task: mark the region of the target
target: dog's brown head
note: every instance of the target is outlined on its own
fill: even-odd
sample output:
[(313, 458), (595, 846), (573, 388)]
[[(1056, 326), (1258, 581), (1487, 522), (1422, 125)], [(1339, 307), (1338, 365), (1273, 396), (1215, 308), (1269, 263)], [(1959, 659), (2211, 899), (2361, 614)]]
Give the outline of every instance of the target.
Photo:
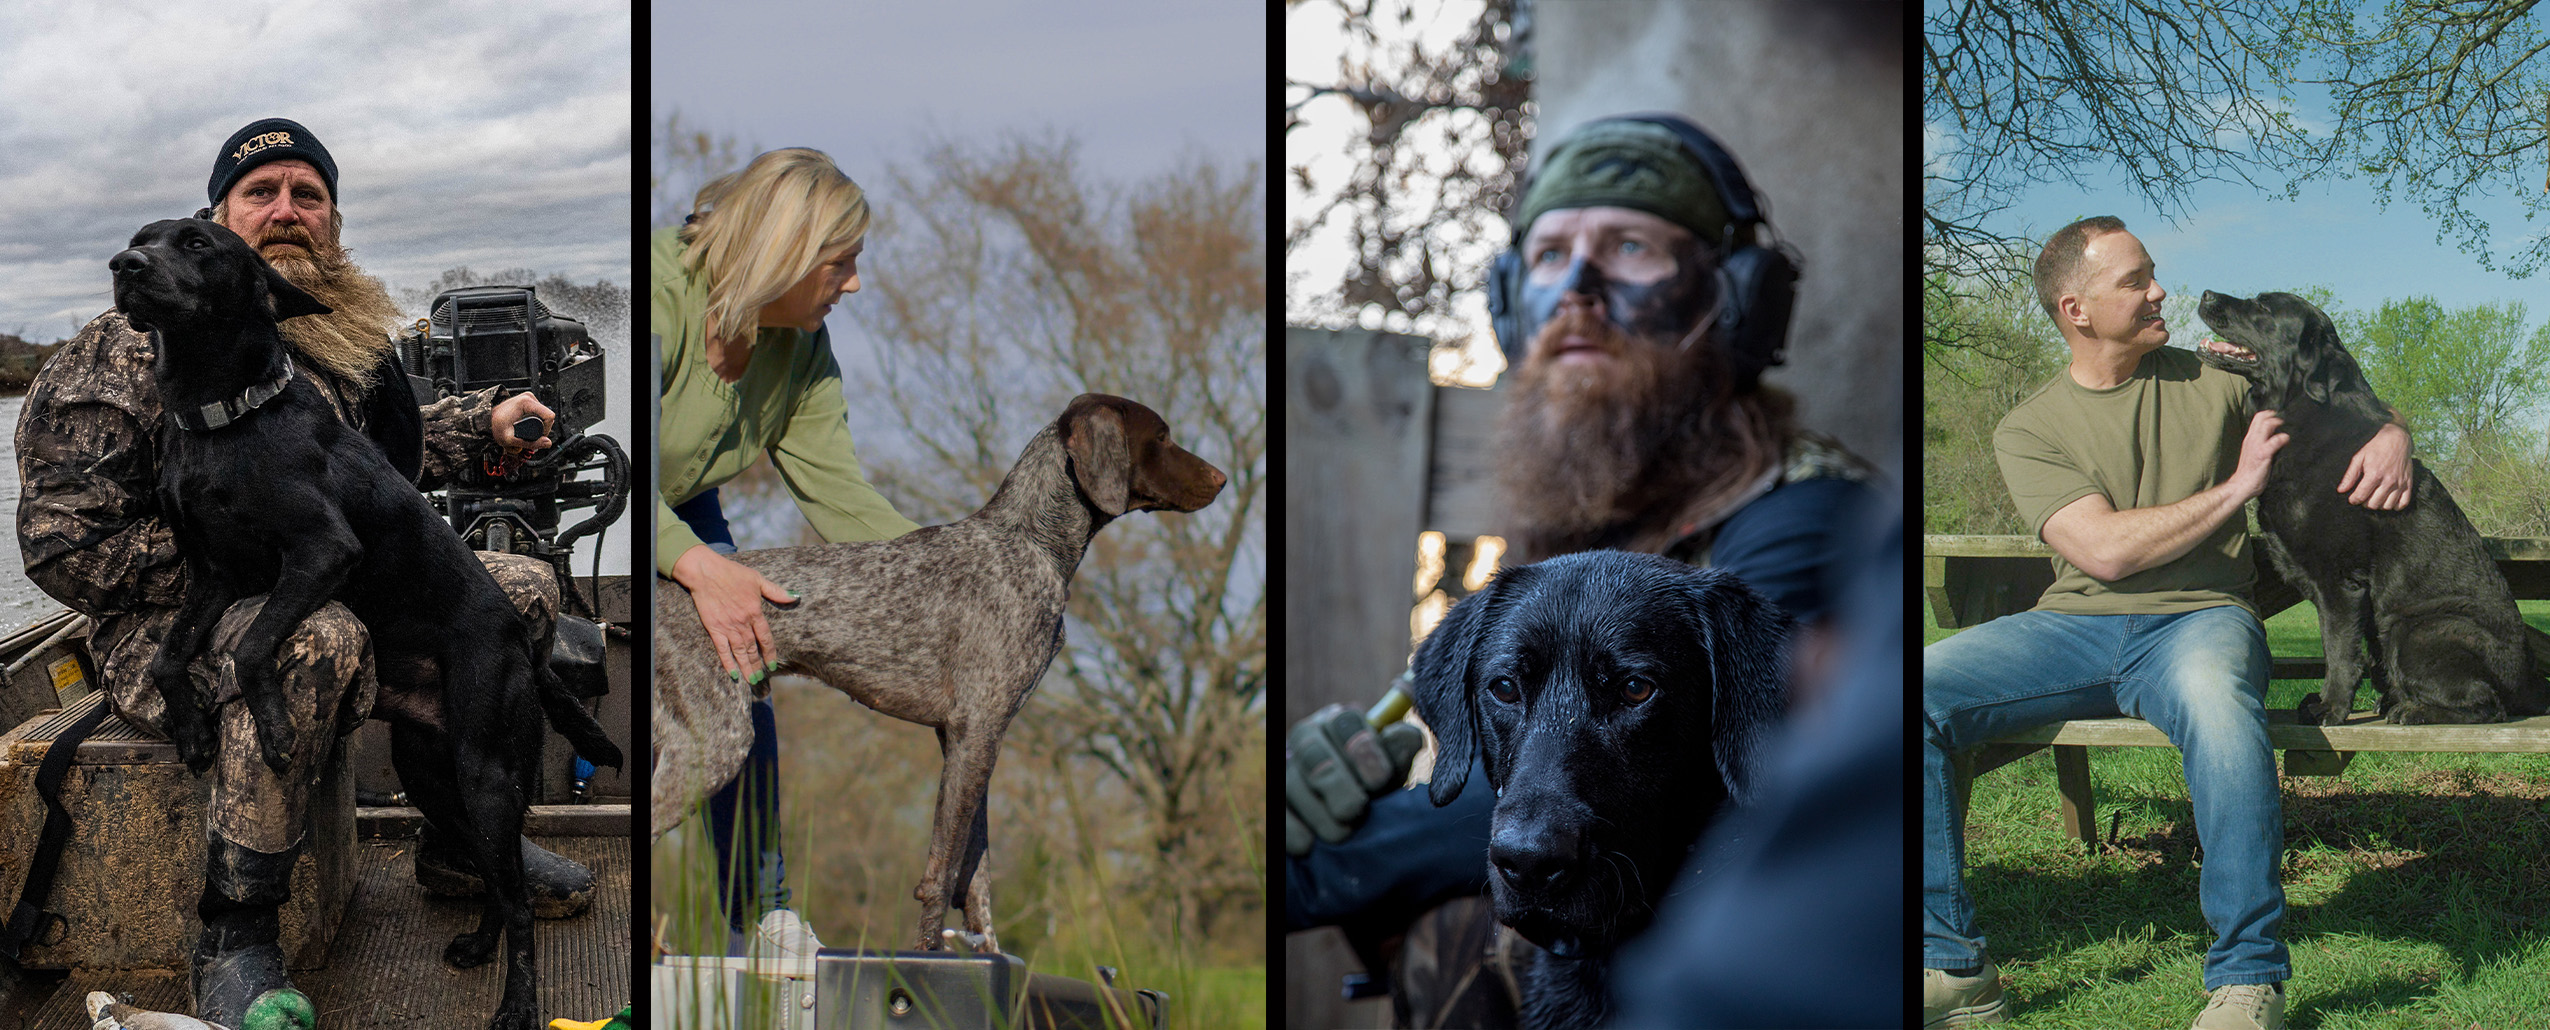
[(1091, 393), (1075, 398), (1057, 422), (1071, 464), (1071, 473), (1083, 494), (1109, 517), (1135, 510), (1197, 511), (1213, 501), (1227, 480), (1223, 472), (1171, 441), (1166, 421), (1149, 407), (1121, 397)]
[(125, 250), (110, 259), (115, 302), (135, 331), (148, 332), (181, 327), (224, 328), (256, 323), (270, 324), (301, 315), (328, 313), (331, 309), (285, 279), (229, 228), (205, 219), (171, 219), (151, 223), (135, 233)]

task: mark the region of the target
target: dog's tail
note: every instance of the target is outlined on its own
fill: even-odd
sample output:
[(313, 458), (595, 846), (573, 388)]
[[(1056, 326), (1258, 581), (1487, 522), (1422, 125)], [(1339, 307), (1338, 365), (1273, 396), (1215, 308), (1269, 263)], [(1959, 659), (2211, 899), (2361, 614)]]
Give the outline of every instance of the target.
[(621, 770), (623, 763), (622, 752), (559, 676), (544, 662), (534, 663), (535, 688), (548, 722), (560, 735), (566, 738), (578, 754), (597, 765)]

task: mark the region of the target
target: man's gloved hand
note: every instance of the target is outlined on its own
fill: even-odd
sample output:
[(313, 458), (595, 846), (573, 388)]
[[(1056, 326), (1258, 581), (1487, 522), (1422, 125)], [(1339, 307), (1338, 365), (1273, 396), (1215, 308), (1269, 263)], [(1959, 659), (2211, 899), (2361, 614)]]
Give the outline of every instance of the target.
[(1344, 841), (1365, 815), (1371, 797), (1401, 784), (1424, 743), (1423, 731), (1404, 720), (1376, 730), (1360, 712), (1332, 703), (1292, 726), (1286, 735), (1285, 799), (1285, 848), (1295, 858), (1310, 852), (1313, 836), (1333, 844)]

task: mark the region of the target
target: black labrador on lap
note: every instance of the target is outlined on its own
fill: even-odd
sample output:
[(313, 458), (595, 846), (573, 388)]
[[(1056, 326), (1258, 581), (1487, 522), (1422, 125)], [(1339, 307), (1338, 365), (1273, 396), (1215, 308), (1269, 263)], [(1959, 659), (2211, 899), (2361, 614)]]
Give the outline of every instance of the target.
[[(385, 714), (392, 714), (402, 776), (430, 776), (445, 789), (414, 792), (428, 817), (465, 842), (489, 886), (479, 928), (453, 939), (444, 958), (463, 969), (489, 960), (501, 931), (508, 949), (504, 994), (492, 1026), (528, 1029), (537, 1023), (531, 910), (518, 841), (542, 745), (543, 713), (589, 757), (616, 767), (619, 752), (540, 660), (549, 650), (485, 569), (379, 445), (347, 426), (311, 381), (295, 373), (276, 323), (329, 310), (278, 274), (238, 236), (214, 221), (179, 219), (151, 223), (111, 262), (116, 302), (135, 330), (153, 333), (159, 398), (175, 424), (160, 431), (158, 501), (188, 562), (187, 593), (151, 672), (167, 706), (167, 728), (185, 761), (199, 772), (212, 760), (214, 730), (186, 673), (221, 614), (236, 601), (263, 593), (267, 601), (232, 655), (267, 765), (286, 768), (292, 731), (278, 675), (276, 654), (295, 628), (329, 600), (342, 601), (370, 633)], [(376, 394), (404, 394), (403, 378)]]
[(2550, 692), (2526, 643), (2526, 629), (2507, 584), (2474, 529), (2433, 473), (2417, 462), (2410, 505), (2401, 511), (2376, 511), (2353, 505), (2334, 489), (2355, 455), (2391, 416), (2341, 342), (2329, 316), (2298, 296), (2274, 292), (2244, 300), (2207, 291), (2198, 314), (2223, 339), (2197, 348), (2201, 361), (2249, 379), (2252, 408), (2279, 412), (2291, 441), (2275, 456), (2257, 509), (2266, 552), (2276, 570), (2318, 607), (2327, 665), (2325, 688), (2297, 706), (2301, 718), (2331, 726), (2345, 721), (2368, 659), (2384, 719), (2396, 724), (2497, 722), (2550, 709)]
[(1592, 1026), (1606, 1017), (1609, 963), (1617, 945), (1644, 929), (1713, 813), (1751, 790), (1756, 750), (1783, 708), (1790, 617), (1730, 574), (1649, 555), (1607, 551), (1573, 554), (1503, 571), (1481, 591), (1457, 604), (1423, 643), (1413, 665), (1416, 706), (1439, 742), (1430, 798), (1447, 804), (1461, 792), (1475, 755), (1498, 797), (1491, 819), (1489, 885), (1498, 919), (1537, 947), (1521, 960), (1522, 1025), (1534, 1028)]

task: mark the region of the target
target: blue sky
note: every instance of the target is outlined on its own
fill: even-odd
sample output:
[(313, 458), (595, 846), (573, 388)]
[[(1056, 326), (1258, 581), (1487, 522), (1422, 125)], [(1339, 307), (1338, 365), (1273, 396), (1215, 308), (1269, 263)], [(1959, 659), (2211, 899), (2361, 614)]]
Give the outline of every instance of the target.
[[(2369, 311), (2386, 301), (2426, 295), (2449, 308), (2522, 301), (2534, 325), (2550, 319), (2550, 267), (2523, 278), (2483, 267), (2477, 255), (2461, 251), (2458, 240), (2438, 240), (2435, 221), (2410, 196), (2385, 203), (2373, 179), (2332, 177), (2306, 183), (2290, 201), (2280, 195), (2286, 180), (2270, 167), (2251, 172), (2273, 192), (2235, 182), (2191, 183), (2172, 220), (2131, 188), (2114, 155), (2084, 146), (2069, 170), (2080, 180), (2031, 185), (1986, 223), (1992, 230), (2038, 240), (2076, 218), (2104, 214), (2122, 217), (2155, 258), (2163, 285), (2175, 293), (2199, 294), (2206, 289), (2239, 295), (2327, 287), (2344, 310)], [(2488, 225), (2489, 249), (2501, 258), (2550, 233), (2550, 197), (2541, 186), (2550, 158), (2535, 125), (2531, 146), (2461, 199), (2461, 207)], [(2337, 72), (2316, 58), (2295, 71), (2302, 81), (2280, 85), (2261, 77), (2249, 85), (2279, 94), (2266, 105), (2286, 112), (2306, 131), (2323, 140), (2336, 128), (2329, 90), (2308, 80)], [(1955, 162), (1958, 141), (1950, 127), (1928, 123), (1924, 159)], [(2359, 27), (2371, 32), (2379, 14), (2368, 5), (2358, 13)]]
[[(2447, 307), (2525, 301), (2533, 326), (2550, 319), (2550, 269), (2523, 280), (2483, 268), (2476, 257), (2437, 239), (2434, 224), (2414, 202), (2396, 201), (2384, 209), (2371, 183), (2342, 180), (2309, 185), (2291, 202), (2236, 184), (2205, 184), (2192, 190), (2188, 211), (2173, 224), (2118, 181), (2099, 191), (2061, 184), (2036, 186), (2000, 217), (2004, 230), (2023, 225), (2038, 239), (2077, 217), (2109, 213), (2123, 218), (2155, 258), (2163, 287), (2191, 297), (2207, 289), (2239, 295), (2329, 286), (2341, 307), (2365, 312), (2385, 301), (2430, 295)], [(2500, 255), (2526, 234), (2550, 231), (2542, 217), (2525, 221), (2522, 201), (2502, 195), (2465, 201), (2489, 223)]]

